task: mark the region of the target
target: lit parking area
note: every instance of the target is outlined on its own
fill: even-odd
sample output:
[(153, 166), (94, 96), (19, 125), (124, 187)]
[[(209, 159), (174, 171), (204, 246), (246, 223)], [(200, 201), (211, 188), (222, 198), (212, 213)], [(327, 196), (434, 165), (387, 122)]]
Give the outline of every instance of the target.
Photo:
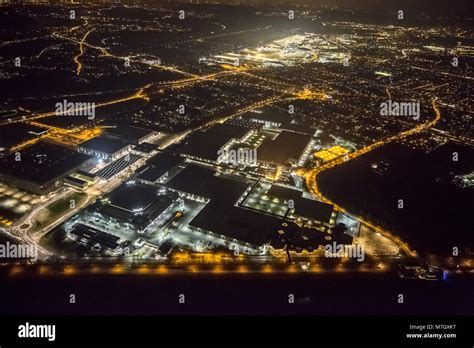
[[(157, 230), (147, 235), (147, 239), (153, 244), (157, 245), (161, 245), (165, 240), (175, 241), (175, 237), (178, 237), (176, 240), (176, 244), (180, 244), (179, 239), (180, 231), (187, 231), (187, 226), (195, 217), (205, 206), (206, 204), (202, 202), (197, 201), (188, 199), (184, 199), (183, 210), (183, 214), (177, 219), (173, 219), (169, 220), (166, 224)], [(186, 244), (193, 245), (193, 240), (189, 243), (183, 239), (181, 244)], [(171, 214), (175, 216), (175, 213)]]
[(259, 182), (252, 190), (247, 196), (243, 202), (242, 201), (242, 206), (252, 209), (268, 213), (272, 215), (283, 217), (285, 216), (288, 210), (288, 206), (283, 199), (276, 197), (271, 196), (266, 194), (272, 185), (269, 183), (263, 182)]
[(184, 201), (184, 213), (180, 219), (170, 221), (157, 232), (151, 235), (146, 238), (151, 244), (159, 246), (167, 240), (174, 244), (185, 249), (189, 249), (198, 252), (203, 252), (212, 250), (218, 248), (224, 248), (242, 254), (251, 254), (253, 250), (235, 243), (229, 242), (211, 235), (199, 232), (189, 227), (189, 224), (207, 204), (186, 198)]
[(396, 243), (384, 236), (377, 232), (376, 232), (364, 225), (362, 225), (358, 236), (354, 238), (354, 242), (363, 246), (365, 253), (369, 255), (384, 256), (396, 256), (399, 254), (400, 250)]
[(245, 143), (251, 147), (252, 148), (257, 148), (262, 144), (265, 139), (265, 135), (261, 133), (254, 133), (249, 137)]
[(4, 227), (8, 227), (12, 224), (25, 213), (32, 209), (33, 206), (41, 201), (40, 197), (30, 193), (13, 188), (3, 184), (0, 184), (0, 226)]
[(235, 243), (229, 242), (224, 240), (192, 229), (187, 226), (185, 226), (179, 229), (173, 229), (169, 231), (168, 238), (172, 240), (175, 244), (197, 252), (203, 252), (212, 250), (218, 248), (224, 248), (233, 251), (237, 254), (254, 254), (255, 252), (251, 249)]
[[(197, 242), (203, 238), (186, 227), (189, 223), (204, 207), (206, 203), (185, 199), (182, 208), (176, 207), (167, 212), (151, 223), (143, 233), (137, 233), (134, 229), (130, 228), (125, 224), (117, 223), (102, 218), (96, 214), (87, 215), (83, 216), (84, 222), (88, 225), (116, 236), (129, 241), (135, 246), (136, 242), (140, 240), (149, 244), (157, 248), (166, 241), (168, 240), (175, 244), (195, 250), (201, 249), (195, 247), (200, 244)], [(142, 258), (145, 251), (144, 246), (138, 248), (133, 255), (140, 254)], [(204, 244), (211, 245), (211, 239)], [(153, 254), (151, 251), (146, 254)]]
[(97, 217), (94, 215), (84, 215), (84, 220), (87, 224), (96, 228), (104, 231), (121, 238), (134, 241), (133, 240), (139, 238), (134, 230), (124, 225), (119, 223), (115, 223), (109, 220), (104, 219)]

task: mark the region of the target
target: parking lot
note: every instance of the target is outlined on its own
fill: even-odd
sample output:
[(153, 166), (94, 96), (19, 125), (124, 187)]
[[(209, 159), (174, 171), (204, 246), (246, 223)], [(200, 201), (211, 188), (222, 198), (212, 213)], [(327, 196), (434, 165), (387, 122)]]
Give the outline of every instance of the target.
[(266, 194), (269, 189), (271, 188), (271, 183), (259, 182), (252, 190), (248, 195), (244, 201), (242, 202), (242, 206), (261, 211), (274, 215), (281, 216), (281, 217), (285, 216), (288, 210), (288, 206), (283, 199), (277, 197), (273, 197)]
[(41, 197), (8, 186), (0, 183), (0, 227), (8, 227), (12, 224), (25, 213), (30, 210), (33, 206), (41, 201)]

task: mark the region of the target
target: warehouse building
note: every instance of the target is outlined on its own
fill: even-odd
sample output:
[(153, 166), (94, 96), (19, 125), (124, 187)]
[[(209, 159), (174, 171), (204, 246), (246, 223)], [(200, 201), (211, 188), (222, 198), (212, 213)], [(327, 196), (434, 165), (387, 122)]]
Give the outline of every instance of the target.
[(110, 161), (111, 160), (115, 160), (125, 155), (130, 152), (131, 146), (120, 141), (115, 139), (108, 138), (108, 137), (101, 136), (89, 140), (81, 144), (77, 147), (78, 152), (88, 155), (93, 156), (99, 159)]
[(63, 184), (65, 177), (82, 166), (85, 166), (90, 157), (86, 155), (77, 153), (59, 145), (43, 142), (39, 142), (30, 146), (4, 157), (0, 158), (0, 180), (7, 184), (38, 195), (45, 195), (58, 188)]

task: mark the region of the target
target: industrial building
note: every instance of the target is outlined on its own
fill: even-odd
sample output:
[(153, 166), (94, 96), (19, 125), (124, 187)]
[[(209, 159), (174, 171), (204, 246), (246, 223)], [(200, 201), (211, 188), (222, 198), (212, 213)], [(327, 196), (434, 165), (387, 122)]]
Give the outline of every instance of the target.
[(172, 147), (170, 150), (176, 153), (181, 154), (191, 159), (197, 160), (209, 163), (217, 163), (219, 150), (221, 149), (231, 142), (238, 143), (244, 143), (249, 136), (257, 131), (247, 125), (229, 122), (216, 125), (204, 131), (195, 132), (189, 136), (180, 143)]
[(143, 143), (147, 141), (157, 134), (156, 132), (149, 130), (141, 128), (125, 125), (121, 125), (111, 128), (106, 128), (105, 133), (109, 138), (118, 140), (129, 144), (138, 145)]
[(139, 181), (146, 183), (153, 183), (157, 182), (160, 183), (164, 182), (177, 170), (177, 166), (185, 160), (179, 155), (168, 152), (161, 152), (147, 160), (146, 164), (140, 169), (136, 178)]
[(270, 189), (268, 190), (267, 195), (271, 197), (276, 197), (283, 198), (289, 207), (287, 217), (291, 219), (300, 219), (324, 226), (326, 230), (333, 226), (335, 214), (333, 205), (315, 200), (302, 197), (302, 192), (294, 189), (276, 185), (272, 185)]
[(91, 184), (97, 183), (96, 182), (100, 179), (94, 174), (92, 174), (88, 172), (80, 170), (77, 171), (70, 176), (72, 176), (82, 180), (86, 181)]
[(231, 177), (220, 175), (210, 168), (203, 166), (190, 164), (177, 174), (165, 184), (168, 189), (178, 192), (181, 197), (201, 201), (207, 204), (190, 223), (189, 227), (196, 232), (204, 233), (223, 240), (229, 243), (236, 244), (249, 253), (265, 253), (265, 244), (271, 239), (271, 235), (276, 231), (277, 218), (248, 210), (237, 206), (242, 196), (246, 194), (255, 182), (250, 179), (238, 177)]
[(71, 176), (66, 177), (64, 181), (66, 185), (82, 190), (86, 189), (88, 186), (88, 182), (86, 181), (70, 175)]
[(59, 145), (43, 142), (39, 142), (31, 146), (22, 149), (17, 152), (4, 157), (0, 158), (0, 180), (7, 184), (38, 195), (44, 195), (49, 193), (59, 187), (63, 183), (63, 179), (71, 173), (87, 163), (90, 157), (86, 155), (77, 153)]
[(24, 144), (26, 144), (48, 133), (48, 129), (33, 125), (21, 123), (14, 123), (10, 124), (4, 125), (0, 127), (0, 154), (5, 153), (9, 151), (16, 151), (16, 148), (20, 147)]
[(115, 160), (121, 157), (130, 152), (131, 148), (130, 144), (126, 144), (121, 141), (103, 136), (100, 136), (89, 140), (81, 144), (77, 148), (78, 152), (86, 154), (104, 160)]
[(121, 238), (87, 225), (78, 223), (67, 229), (68, 236), (79, 244), (88, 247), (93, 250), (98, 252), (100, 251), (114, 255), (118, 255), (122, 253), (124, 249), (129, 245), (129, 241), (121, 239)]
[(161, 215), (173, 209), (180, 209), (182, 202), (176, 193), (170, 192), (160, 192), (157, 187), (135, 182), (128, 182), (120, 186), (111, 192), (105, 197), (99, 200), (89, 207), (85, 213), (85, 219), (93, 222), (97, 220), (116, 226), (120, 229), (125, 229), (139, 233), (144, 233), (148, 226), (154, 221), (159, 219)]
[(275, 139), (266, 138), (262, 145), (258, 149), (258, 158), (259, 162), (264, 163), (280, 165), (297, 164), (299, 161), (301, 156), (305, 151), (312, 137), (311, 135), (303, 134), (285, 130), (278, 133)]

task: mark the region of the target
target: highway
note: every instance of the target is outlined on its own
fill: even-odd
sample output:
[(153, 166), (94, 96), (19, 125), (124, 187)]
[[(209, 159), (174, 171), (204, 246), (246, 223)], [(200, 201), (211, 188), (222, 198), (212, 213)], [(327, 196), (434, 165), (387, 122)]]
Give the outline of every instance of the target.
[(79, 76), (82, 70), (82, 65), (79, 59), (84, 53), (84, 43), (87, 37), (93, 30), (93, 29), (86, 32), (79, 44), (80, 48), (80, 51), (78, 55), (74, 57), (74, 60), (77, 65), (76, 75), (78, 75)]
[(394, 271), (392, 264), (375, 260), (363, 263), (359, 263), (354, 261), (323, 258), (315, 259), (310, 262), (306, 261), (289, 264), (285, 262), (276, 262), (265, 257), (253, 257), (239, 258), (231, 256), (224, 257), (216, 254), (202, 254), (200, 260), (196, 257), (187, 259), (183, 256), (170, 261), (130, 260), (118, 259), (114, 261), (109, 259), (75, 260), (65, 260), (61, 262), (30, 264), (10, 264), (5, 271), (11, 276), (31, 275), (48, 276), (107, 275), (142, 275), (146, 276), (169, 275), (184, 273), (205, 274), (266, 274), (266, 275), (307, 273), (312, 274), (335, 273), (388, 273)]
[[(188, 253), (176, 253), (171, 260), (142, 260), (131, 257), (127, 258), (98, 258), (57, 260), (34, 263), (10, 263), (0, 268), (0, 274), (6, 274), (10, 276), (39, 276), (43, 277), (56, 276), (101, 275), (113, 275), (160, 276), (186, 274), (252, 274), (267, 275), (292, 274), (384, 274), (390, 277), (398, 278), (398, 264), (403, 260), (399, 258), (382, 258), (372, 257), (361, 263), (347, 258), (298, 258), (290, 265), (286, 260), (272, 259), (265, 256), (238, 256), (210, 253), (204, 253), (192, 255)], [(471, 259), (467, 258), (457, 261), (457, 265), (451, 265), (448, 259), (440, 260), (440, 266), (448, 273), (474, 276), (474, 264)]]

